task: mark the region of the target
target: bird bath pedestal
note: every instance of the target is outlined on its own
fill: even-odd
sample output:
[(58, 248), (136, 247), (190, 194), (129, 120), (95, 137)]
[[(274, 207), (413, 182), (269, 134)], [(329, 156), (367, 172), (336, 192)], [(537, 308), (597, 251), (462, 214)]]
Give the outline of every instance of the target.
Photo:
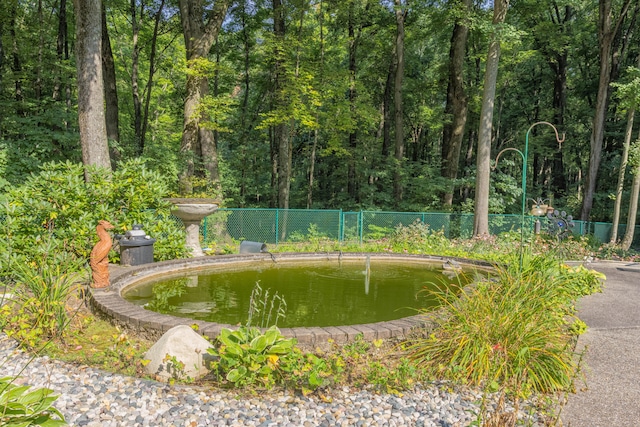
[(201, 220), (214, 212), (218, 209), (218, 202), (213, 199), (187, 198), (171, 198), (166, 200), (173, 204), (171, 211), (172, 214), (181, 219), (186, 229), (186, 245), (192, 252), (192, 256), (197, 257), (204, 256), (200, 244), (200, 234), (199, 232)]

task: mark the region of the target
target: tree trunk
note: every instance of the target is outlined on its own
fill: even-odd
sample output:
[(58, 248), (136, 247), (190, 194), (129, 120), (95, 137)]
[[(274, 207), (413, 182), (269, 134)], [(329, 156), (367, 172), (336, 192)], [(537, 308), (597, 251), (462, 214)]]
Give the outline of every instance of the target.
[(24, 96), (23, 91), (22, 62), (19, 55), (20, 51), (18, 47), (17, 34), (16, 28), (17, 24), (16, 20), (17, 8), (17, 4), (12, 4), (10, 11), (9, 33), (10, 33), (12, 44), (12, 63), (11, 67), (14, 78), (14, 98), (16, 102), (16, 114), (23, 117), (26, 113), (23, 107)]
[[(135, 145), (135, 151), (138, 156), (142, 156), (143, 148), (141, 141), (142, 115), (142, 103), (139, 88), (139, 56), (140, 52), (139, 37), (139, 24), (137, 14), (137, 4), (136, 0), (130, 0), (130, 6), (132, 33), (131, 72), (131, 82), (133, 109), (134, 147)], [(144, 15), (143, 4), (141, 5), (140, 16), (140, 20)]]
[[(313, 142), (311, 152), (309, 158), (309, 176), (307, 196), (307, 209), (311, 208), (313, 204), (313, 195), (314, 179), (316, 159), (316, 155), (319, 137), (319, 130), (314, 128), (313, 137)], [(324, 69), (325, 63), (324, 59), (325, 51), (324, 37), (323, 4), (322, 0), (319, 3), (319, 23), (320, 55), (319, 78), (319, 87), (324, 88)], [(318, 114), (316, 112), (316, 121), (319, 121)]]
[[(106, 131), (108, 140), (119, 142), (119, 113), (115, 66), (106, 20), (106, 10), (103, 2), (102, 7), (102, 64), (105, 94), (105, 109)], [(109, 150), (112, 162), (120, 159), (120, 152), (115, 146), (111, 146)]]
[[(4, 93), (3, 80), (4, 58), (5, 54), (3, 40), (2, 42), (2, 37), (0, 37), (0, 93)], [(0, 19), (0, 34), (4, 34), (4, 23), (2, 19)]]
[(156, 68), (155, 67), (155, 63), (157, 48), (157, 42), (159, 30), (159, 25), (162, 17), (165, 1), (166, 0), (161, 0), (160, 4), (154, 18), (154, 29), (151, 44), (151, 50), (149, 58), (149, 68), (147, 82), (145, 89), (145, 95), (144, 110), (142, 119), (142, 123), (140, 135), (140, 153), (142, 154), (144, 150), (146, 136), (149, 120), (149, 111), (154, 77)]
[[(203, 115), (199, 109), (202, 99), (208, 95), (208, 78), (199, 67), (198, 60), (206, 60), (211, 47), (218, 35), (228, 8), (233, 0), (216, 0), (211, 11), (204, 11), (203, 0), (179, 0), (181, 21), (186, 49), (187, 63), (186, 94), (185, 99), (183, 132), (181, 146), (181, 151), (185, 157), (185, 166), (180, 177), (181, 192), (188, 193), (192, 191), (192, 178), (197, 174), (206, 178), (209, 184), (216, 193), (220, 193), (220, 186), (217, 153), (211, 130), (201, 126)], [(205, 15), (208, 19), (205, 23)]]
[(34, 90), (34, 95), (37, 100), (42, 100), (42, 73), (43, 61), (44, 43), (45, 45), (44, 36), (44, 21), (42, 4), (42, 0), (38, 0), (37, 7), (37, 13), (39, 25), (38, 28), (39, 33), (38, 54), (38, 59), (36, 67), (36, 78)]
[[(568, 53), (565, 49), (562, 53), (557, 55), (555, 61), (551, 61), (550, 65), (554, 72), (554, 88), (552, 105), (554, 110), (554, 123), (560, 128), (564, 127), (564, 119), (566, 107), (566, 91), (567, 87), (566, 83), (568, 59)], [(564, 172), (564, 164), (563, 155), (559, 146), (553, 156), (553, 164), (551, 181), (555, 199), (566, 195), (567, 185), (567, 181)]]
[(57, 39), (56, 40), (56, 47), (57, 59), (60, 64), (58, 64), (52, 96), (53, 101), (59, 101), (61, 98), (63, 75), (61, 64), (63, 60), (69, 60), (67, 25), (66, 4), (66, 0), (60, 0), (59, 6)]
[[(464, 63), (469, 27), (463, 18), (457, 18), (454, 27), (451, 39), (449, 57), (449, 78), (447, 90), (447, 100), (445, 108), (446, 121), (443, 128), (441, 176), (447, 180), (447, 189), (443, 195), (442, 201), (444, 206), (452, 206), (453, 201), (454, 181), (457, 177), (461, 149), (467, 117), (467, 99), (464, 86)], [(465, 10), (469, 11), (471, 7), (471, 0), (455, 0), (454, 3), (462, 5)]]
[(627, 114), (627, 123), (623, 150), (618, 177), (618, 181), (615, 198), (614, 210), (612, 227), (612, 231), (610, 239), (611, 244), (617, 244), (619, 222), (625, 175), (628, 160), (629, 152), (633, 130), (633, 125), (635, 112), (635, 108), (630, 108)]
[(488, 50), (485, 74), (483, 94), (478, 137), (477, 160), (477, 170), (473, 236), (483, 236), (489, 234), (488, 217), (489, 207), (490, 165), (492, 130), (493, 115), (498, 69), (500, 53), (500, 42), (497, 30), (498, 25), (504, 22), (506, 16), (509, 0), (494, 0), (493, 24), (496, 29), (492, 35)]
[[(289, 199), (291, 175), (291, 159), (290, 136), (287, 124), (284, 122), (273, 125), (274, 148), (273, 153), (277, 155), (277, 207), (283, 209), (288, 209), (289, 205)], [(286, 85), (286, 72), (283, 58), (284, 54), (285, 36), (285, 14), (284, 7), (281, 0), (272, 0), (273, 16), (273, 28), (275, 39), (275, 43), (273, 79), (273, 89), (274, 103), (272, 107), (276, 109), (282, 108), (285, 101), (283, 92)]]
[[(357, 96), (356, 84), (357, 62), (357, 49), (358, 41), (356, 35), (356, 29), (354, 1), (349, 1), (348, 24), (349, 62), (349, 100), (351, 121), (356, 121), (356, 112), (357, 108), (356, 104)], [(357, 126), (353, 125), (348, 137), (348, 147), (349, 151), (347, 179), (347, 192), (351, 199), (359, 204), (359, 196), (356, 167), (357, 131)]]
[(403, 107), (403, 100), (402, 89), (405, 63), (404, 60), (404, 24), (406, 17), (406, 11), (401, 0), (394, 0), (397, 30), (395, 43), (397, 60), (396, 65), (394, 83), (395, 130), (395, 154), (394, 177), (394, 197), (396, 208), (399, 207), (403, 197), (402, 174), (403, 163), (405, 147), (404, 140)]
[(316, 158), (316, 154), (318, 142), (318, 137), (319, 133), (317, 128), (314, 131), (313, 142), (309, 162), (309, 178), (307, 196), (307, 209), (310, 209), (313, 203), (313, 194), (314, 178)]
[(626, 251), (630, 249), (635, 234), (637, 210), (640, 190), (640, 164), (638, 164), (633, 172), (634, 177), (630, 194), (630, 199), (628, 212), (628, 216), (625, 233), (620, 245), (622, 249)]
[(393, 103), (392, 98), (394, 74), (396, 61), (397, 63), (396, 57), (395, 44), (390, 56), (389, 67), (385, 83), (385, 87), (383, 95), (382, 108), (382, 142), (381, 153), (384, 161), (387, 162), (388, 160), (391, 144), (392, 104)]
[(111, 165), (109, 155), (105, 121), (104, 102), (104, 91), (102, 71), (102, 17), (100, 0), (74, 0), (76, 19), (76, 50), (78, 101), (78, 120), (83, 162), (85, 166), (85, 179), (89, 180), (89, 172), (86, 166), (98, 166), (110, 170)]
[[(567, 80), (568, 58), (568, 46), (563, 46), (560, 50), (555, 53), (554, 58), (547, 61), (554, 74), (554, 85), (552, 106), (554, 111), (554, 124), (560, 128), (564, 128), (567, 99)], [(562, 197), (566, 195), (567, 187), (567, 181), (564, 171), (564, 163), (562, 150), (558, 147), (553, 156), (552, 177), (551, 181), (554, 194), (554, 199)], [(554, 22), (559, 26), (561, 33), (568, 31), (566, 27), (572, 19), (575, 11), (571, 5), (565, 5), (564, 10), (564, 15), (561, 15), (559, 7), (554, 8), (555, 17)]]
[(621, 12), (615, 25), (613, 25), (612, 12), (612, 0), (599, 0), (599, 18), (598, 23), (600, 68), (599, 81), (590, 145), (590, 153), (589, 164), (584, 187), (583, 202), (580, 217), (581, 221), (588, 221), (593, 204), (597, 177), (601, 158), (607, 109), (609, 101), (612, 63), (613, 44), (622, 22), (627, 12), (631, 0), (625, 0)]

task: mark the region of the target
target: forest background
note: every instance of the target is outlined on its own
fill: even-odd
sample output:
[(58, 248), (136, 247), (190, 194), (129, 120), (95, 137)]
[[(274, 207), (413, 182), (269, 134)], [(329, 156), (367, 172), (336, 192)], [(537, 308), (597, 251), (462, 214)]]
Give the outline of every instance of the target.
[[(533, 123), (547, 120), (566, 136), (561, 145), (552, 130), (541, 126), (530, 129), (527, 197), (547, 199), (583, 220), (615, 221), (616, 201), (635, 208), (640, 179), (639, 145), (632, 124), (640, 96), (640, 45), (637, 41), (640, 0), (498, 0), (493, 4), (484, 1), (350, 0), (75, 0), (0, 0), (0, 192), (20, 184), (46, 162), (67, 160), (116, 168), (119, 163), (136, 158), (166, 178), (174, 194), (218, 197), (228, 207), (327, 208), (379, 210), (476, 212), (481, 160), (493, 159), (504, 148), (524, 150), (525, 135)], [(514, 154), (505, 154), (490, 175), (483, 213), (520, 213), (522, 161)], [(621, 221), (635, 220), (637, 211), (622, 209)]]

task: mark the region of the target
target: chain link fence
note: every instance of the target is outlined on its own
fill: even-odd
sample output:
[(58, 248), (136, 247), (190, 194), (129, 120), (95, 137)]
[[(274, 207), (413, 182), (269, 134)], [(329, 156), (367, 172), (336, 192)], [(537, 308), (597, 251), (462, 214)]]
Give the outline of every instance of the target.
[[(427, 225), (431, 230), (441, 232), (448, 238), (470, 238), (473, 233), (474, 214), (423, 212), (394, 212), (372, 211), (344, 212), (340, 210), (258, 209), (221, 209), (204, 220), (201, 229), (205, 246), (212, 242), (233, 239), (237, 241), (245, 240), (273, 244), (288, 242), (306, 242), (323, 238), (345, 242), (362, 242), (380, 239), (391, 235), (397, 227), (410, 225), (417, 222)], [(489, 232), (495, 235), (510, 231), (519, 232), (523, 226), (526, 232), (533, 232), (536, 220), (540, 219), (544, 231), (546, 219), (529, 216), (513, 215), (489, 215)], [(591, 234), (603, 242), (608, 242), (613, 226), (609, 223), (574, 221), (575, 225), (572, 231), (575, 235)], [(636, 231), (634, 246), (640, 245), (640, 225)], [(624, 235), (625, 225), (620, 225), (618, 236)]]

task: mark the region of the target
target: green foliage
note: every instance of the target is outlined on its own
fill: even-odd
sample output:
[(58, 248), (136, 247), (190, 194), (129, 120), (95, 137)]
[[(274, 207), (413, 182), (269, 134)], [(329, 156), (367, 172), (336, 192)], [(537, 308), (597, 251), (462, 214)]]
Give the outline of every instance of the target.
[[(58, 339), (54, 341), (54, 345), (43, 346), (42, 353), (54, 359), (68, 362), (72, 364), (90, 365), (109, 372), (116, 372), (131, 376), (144, 376), (144, 366), (149, 363), (144, 358), (145, 353), (153, 343), (138, 336), (128, 334), (105, 319), (98, 318), (81, 310), (72, 319), (62, 340)], [(42, 348), (41, 344), (37, 347)]]
[(53, 405), (58, 396), (54, 395), (52, 390), (45, 388), (32, 389), (30, 386), (19, 386), (14, 384), (15, 378), (11, 377), (0, 378), (0, 425), (7, 427), (26, 427), (30, 426), (51, 427), (63, 426), (67, 425), (62, 414)]
[(625, 72), (623, 78), (624, 81), (618, 82), (614, 82), (610, 85), (616, 89), (616, 96), (618, 99), (621, 106), (626, 109), (637, 109), (640, 104), (640, 97), (638, 94), (640, 91), (640, 68), (636, 67), (628, 67)]
[(10, 270), (6, 272), (10, 286), (7, 287), (13, 296), (0, 310), (2, 314), (2, 328), (6, 333), (28, 347), (36, 347), (40, 342), (62, 336), (68, 326), (69, 316), (67, 303), (75, 286), (83, 277), (78, 272), (81, 263), (71, 258), (60, 248), (61, 243), (49, 238), (44, 241), (36, 240), (33, 244), (34, 258), (28, 259), (6, 255), (12, 260)]
[(367, 238), (373, 240), (377, 240), (382, 239), (386, 237), (391, 234), (393, 230), (391, 228), (378, 226), (374, 224), (368, 224)]
[(79, 277), (76, 273), (65, 270), (67, 266), (56, 265), (55, 267), (45, 266), (38, 268), (27, 267), (21, 266), (16, 272), (17, 285), (14, 289), (19, 307), (16, 313), (12, 313), (8, 320), (5, 330), (7, 334), (30, 346), (35, 346), (34, 338), (43, 339), (61, 336), (67, 326), (69, 318), (66, 304), (76, 281)]
[(295, 356), (294, 347), (297, 340), (284, 338), (277, 327), (273, 326), (263, 333), (256, 327), (241, 327), (234, 331), (224, 328), (216, 339), (216, 347), (209, 349), (209, 353), (218, 359), (213, 365), (214, 370), (235, 386), (246, 386), (244, 385), (271, 387), (281, 378), (280, 366), (288, 364), (290, 359)]
[(537, 256), (525, 255), (521, 269), (514, 257), (510, 266), (497, 266), (497, 275), (464, 291), (461, 297), (445, 293), (439, 294), (444, 306), (443, 315), (436, 318), (437, 328), (427, 337), (416, 340), (411, 347), (411, 357), (420, 366), (428, 370), (432, 375), (475, 385), (494, 386), (519, 395), (533, 391), (548, 392), (568, 389), (575, 374), (576, 368), (571, 349), (573, 345), (573, 333), (580, 327), (571, 328), (574, 312), (572, 302), (582, 295), (597, 290), (602, 275), (585, 269), (575, 269), (561, 265), (551, 256)]
[(444, 253), (451, 245), (450, 240), (446, 238), (443, 231), (435, 231), (431, 230), (429, 225), (424, 223), (419, 220), (417, 220), (408, 226), (398, 225), (391, 236), (390, 241), (391, 246), (395, 252), (399, 252), (403, 250), (409, 251), (413, 253), (440, 254)]
[(366, 378), (369, 383), (375, 386), (380, 390), (387, 393), (399, 394), (401, 390), (405, 390), (415, 385), (416, 381), (421, 375), (416, 365), (410, 360), (406, 358), (401, 358), (396, 366), (388, 366), (379, 361), (369, 364), (366, 373)]
[(630, 144), (629, 153), (629, 157), (628, 164), (630, 168), (632, 174), (637, 174), (640, 169), (640, 140), (635, 140)]
[[(11, 224), (12, 248), (16, 253), (36, 258), (33, 240), (52, 240), (59, 243), (58, 254), (86, 260), (96, 240), (95, 228), (99, 219), (106, 219), (114, 225), (116, 234), (132, 229), (133, 224), (143, 224), (146, 232), (158, 239), (154, 248), (156, 260), (179, 258), (186, 256), (183, 233), (178, 224), (170, 215), (169, 204), (162, 200), (168, 190), (165, 182), (160, 175), (146, 168), (141, 160), (134, 160), (120, 164), (111, 177), (105, 170), (89, 170), (90, 182), (84, 183), (84, 170), (82, 165), (69, 162), (59, 163), (48, 163), (42, 166), (40, 173), (31, 175), (22, 186), (12, 189), (7, 196), (6, 214)], [(118, 254), (112, 250), (112, 260), (118, 259)]]
[(180, 379), (184, 379), (188, 382), (192, 381), (192, 377), (185, 376), (185, 363), (177, 359), (177, 357), (167, 353), (163, 359), (163, 363), (166, 364), (167, 369), (171, 374), (169, 382), (172, 386), (176, 381)]
[(306, 242), (310, 243), (312, 247), (315, 246), (314, 251), (319, 251), (323, 245), (330, 243), (329, 237), (318, 229), (318, 225), (312, 222), (309, 226), (306, 234), (302, 232), (298, 231), (293, 232), (288, 236), (288, 241), (293, 242)]

